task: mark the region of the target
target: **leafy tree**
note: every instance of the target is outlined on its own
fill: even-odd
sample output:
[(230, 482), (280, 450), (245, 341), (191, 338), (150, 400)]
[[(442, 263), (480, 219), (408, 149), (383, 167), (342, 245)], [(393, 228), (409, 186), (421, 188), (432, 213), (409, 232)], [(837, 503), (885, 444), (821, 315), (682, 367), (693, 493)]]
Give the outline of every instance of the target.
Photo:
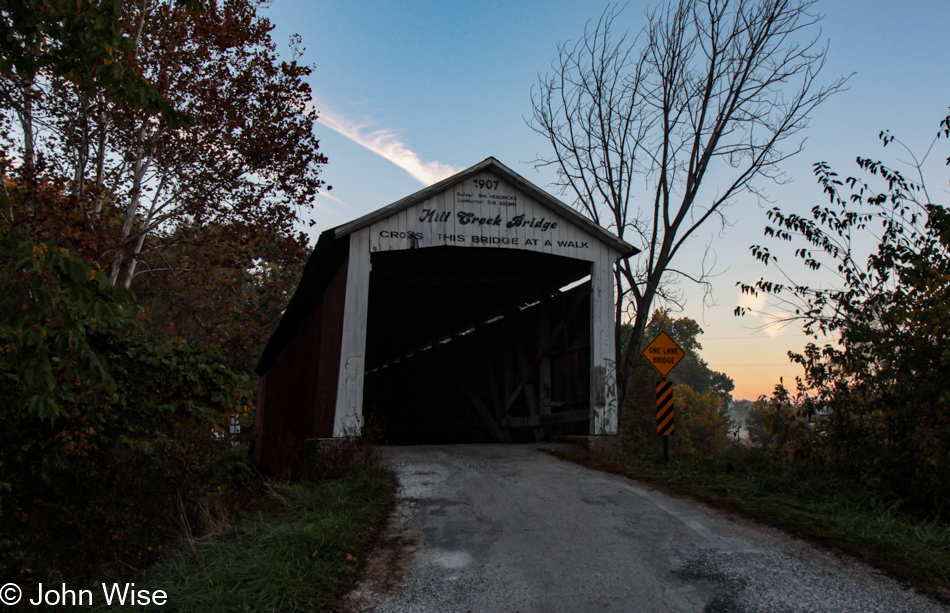
[(117, 384), (104, 358), (90, 346), (103, 325), (126, 326), (135, 325), (135, 319), (120, 303), (126, 297), (102, 277), (94, 275), (89, 267), (63, 250), (44, 243), (33, 243), (21, 232), (4, 232), (0, 262), (4, 263), (0, 286), (5, 298), (0, 304), (4, 366), (5, 406), (9, 410), (19, 406), (43, 421), (53, 422), (65, 414), (64, 404), (72, 403), (92, 389), (109, 396), (116, 392)]
[(732, 426), (728, 412), (717, 395), (711, 391), (697, 392), (687, 385), (679, 384), (673, 388), (675, 410), (676, 428), (674, 443), (677, 453), (685, 455), (700, 454), (707, 457), (722, 454), (730, 447), (729, 432)]
[(818, 433), (805, 413), (800, 411), (796, 401), (789, 390), (780, 384), (770, 398), (763, 396), (755, 401), (746, 401), (748, 405), (744, 420), (750, 446), (760, 454), (766, 457), (773, 466), (788, 474), (813, 475), (815, 471), (822, 468), (818, 462), (821, 458), (821, 453), (816, 453)]
[[(31, 85), (40, 77), (67, 80), (86, 92), (100, 90), (111, 101), (164, 115), (167, 120), (177, 123), (187, 122), (187, 118), (173, 108), (152, 84), (123, 60), (123, 52), (127, 52), (133, 40), (124, 35), (120, 16), (123, 3), (119, 0), (5, 0), (0, 11), (0, 71), (5, 85), (0, 90), (0, 99), (4, 108), (17, 108), (21, 115), (28, 116), (31, 102)], [(196, 0), (179, 0), (178, 5), (195, 10), (200, 6)]]
[[(272, 314), (281, 283), (267, 265), (298, 257), (305, 240), (292, 232), (300, 204), (321, 184), (316, 174), (323, 159), (312, 140), (308, 90), (300, 80), (307, 68), (275, 62), (266, 22), (258, 18), (254, 2), (203, 2), (204, 13), (189, 12), (199, 2), (99, 2), (45, 0), (3, 3), (5, 35), (0, 64), (0, 397), (0, 578), (23, 584), (86, 576), (106, 577), (141, 568), (156, 557), (178, 521), (187, 532), (205, 522), (243, 459), (233, 460), (231, 442), (215, 435), (234, 414), (245, 416), (251, 411), (249, 378), (230, 369), (212, 334), (183, 340), (153, 325), (176, 320), (159, 308), (178, 292), (189, 311), (211, 312), (216, 282), (232, 289), (214, 324), (240, 312), (261, 328)], [(211, 272), (170, 284), (151, 283), (148, 296), (137, 297), (128, 289), (138, 264), (157, 278), (163, 256), (177, 267)], [(175, 124), (175, 113), (154, 114), (174, 106), (189, 110), (191, 131)], [(284, 130), (277, 136), (256, 134), (276, 125)], [(315, 147), (294, 161), (291, 157), (309, 144)], [(248, 108), (226, 107), (228, 100)]]
[[(298, 62), (299, 49), (291, 62), (277, 62), (270, 23), (259, 15), (260, 0), (202, 1), (202, 11), (191, 11), (174, 1), (147, 0), (139, 3), (123, 3), (117, 17), (128, 43), (115, 52), (118, 60), (144, 76), (163, 99), (192, 119), (187, 131), (147, 112), (111, 102), (106, 83), (99, 82), (92, 92), (52, 73), (28, 85), (28, 97), (33, 101), (29, 117), (18, 114), (21, 130), (7, 130), (7, 154), (40, 161), (48, 174), (72, 180), (70, 189), (83, 197), (85, 222), (80, 229), (99, 223), (108, 224), (111, 240), (100, 246), (98, 258), (107, 269), (111, 283), (131, 287), (137, 275), (171, 272), (164, 253), (181, 226), (190, 226), (192, 234), (217, 226), (229, 226), (231, 241), (214, 243), (227, 250), (254, 241), (256, 236), (287, 236), (305, 244), (294, 228), (322, 185), (318, 172), (326, 161), (312, 132), (316, 114), (310, 105), (310, 87), (302, 80), (311, 70)], [(192, 261), (189, 270), (213, 267), (217, 264)], [(32, 124), (42, 125), (45, 129), (36, 133)], [(24, 222), (32, 222), (33, 206)]]
[[(284, 275), (271, 273), (274, 267), (297, 269), (307, 256), (309, 240), (297, 227), (322, 183), (318, 174), (325, 161), (312, 130), (316, 114), (310, 105), (310, 87), (302, 80), (311, 70), (298, 62), (302, 51), (297, 40), (292, 61), (277, 62), (270, 23), (258, 14), (261, 2), (254, 0), (201, 1), (147, 0), (133, 3), (95, 5), (113, 21), (122, 45), (112, 45), (110, 35), (87, 43), (111, 48), (116, 62), (133, 70), (166, 102), (190, 118), (188, 130), (153, 114), (152, 107), (137, 108), (111, 92), (131, 88), (89, 70), (78, 80), (58, 73), (47, 60), (34, 62), (35, 76), (26, 82), (15, 72), (0, 76), (11, 95), (30, 100), (29, 112), (10, 98), (1, 117), (0, 144), (6, 157), (0, 164), (12, 205), (4, 207), (5, 223), (29, 228), (41, 241), (67, 248), (116, 285), (137, 288), (136, 298), (158, 326), (225, 347), (232, 367), (247, 368), (279, 313), (288, 288)], [(65, 3), (55, 10), (84, 12), (86, 5)]]
[[(687, 385), (697, 393), (712, 392), (721, 398), (721, 403), (727, 408), (731, 400), (731, 393), (734, 388), (734, 381), (724, 373), (713, 371), (697, 352), (703, 349), (698, 336), (705, 333), (696, 321), (687, 317), (673, 318), (669, 309), (655, 309), (651, 318), (639, 348), (639, 353), (662, 331), (666, 332), (685, 353), (685, 356), (667, 378), (674, 383)], [(636, 388), (650, 388), (657, 374), (651, 365), (647, 368), (639, 369)], [(633, 330), (629, 324), (623, 327), (624, 336), (632, 335)]]
[[(790, 353), (790, 357), (805, 368), (794, 396), (780, 388), (802, 417), (814, 428), (829, 462), (842, 471), (885, 488), (924, 513), (947, 513), (943, 506), (950, 495), (950, 398), (946, 382), (950, 372), (950, 216), (945, 206), (932, 201), (921, 169), (926, 158), (915, 162), (916, 181), (879, 161), (859, 157), (857, 163), (867, 179), (852, 177), (843, 181), (824, 163), (815, 164), (815, 173), (830, 202), (812, 208), (810, 217), (784, 213), (777, 207), (771, 210), (766, 235), (797, 244), (794, 257), (812, 271), (829, 271), (838, 275), (841, 285), (825, 288), (796, 283), (766, 246), (752, 246), (754, 257), (781, 271), (789, 283), (762, 280), (741, 286), (744, 292), (771, 296), (771, 306), (785, 309), (789, 320), (799, 321), (809, 334), (824, 332), (838, 337), (822, 347), (810, 342), (800, 354)], [(871, 237), (878, 243), (865, 258), (862, 254), (861, 239)], [(950, 136), (950, 116), (942, 121), (937, 138)], [(885, 131), (880, 135), (885, 146), (901, 143)]]
[[(638, 37), (614, 36), (619, 10), (608, 8), (575, 44), (561, 46), (551, 74), (542, 79), (533, 95), (533, 128), (549, 141), (554, 152), (537, 163), (557, 169), (561, 189), (575, 198), (574, 207), (642, 250), (638, 256), (620, 263), (616, 273), (619, 406), (623, 407), (630, 378), (640, 365), (638, 354), (655, 298), (676, 300), (667, 283), (679, 275), (705, 284), (708, 271), (691, 272), (675, 265), (676, 258), (701, 228), (715, 221), (725, 225), (724, 209), (741, 193), (758, 194), (757, 180), (781, 180), (778, 164), (801, 150), (801, 142), (787, 142), (805, 126), (810, 111), (844, 86), (845, 78), (821, 87), (817, 81), (825, 55), (816, 37), (808, 38), (817, 25), (814, 0), (669, 0), (646, 12), (647, 24)], [(633, 332), (624, 344), (620, 324), (632, 310)], [(644, 202), (634, 202), (645, 185)]]
[(174, 233), (165, 238), (164, 261), (171, 270), (163, 274), (143, 275), (135, 288), (139, 303), (144, 306), (152, 319), (172, 333), (215, 345), (224, 349), (228, 364), (243, 372), (250, 372), (259, 358), (266, 342), (296, 286), (298, 273), (310, 253), (306, 242), (292, 236), (259, 235), (240, 245), (232, 244), (234, 233), (229, 225), (198, 227), (179, 226)]
[[(640, 351), (662, 331), (666, 331), (686, 355), (667, 377), (674, 385), (675, 443), (676, 453), (714, 455), (726, 450), (729, 443), (728, 434), (732, 425), (729, 416), (729, 405), (734, 383), (726, 374), (713, 371), (698, 353), (702, 348), (698, 338), (703, 331), (697, 322), (687, 317), (673, 318), (668, 310), (656, 309), (648, 325)], [(628, 446), (639, 452), (653, 452), (659, 441), (656, 431), (655, 413), (655, 384), (660, 378), (651, 365), (646, 363), (634, 374), (627, 400), (630, 411), (626, 412), (623, 424)], [(632, 331), (628, 325), (625, 330), (629, 335)]]
[[(698, 336), (705, 333), (696, 321), (688, 317), (672, 318), (669, 310), (657, 309), (654, 313), (646, 329), (640, 351), (662, 331), (666, 331), (686, 354), (684, 358), (668, 376), (669, 380), (677, 384), (685, 384), (697, 393), (712, 392), (721, 399), (721, 404), (727, 408), (732, 398), (731, 393), (734, 388), (734, 381), (724, 373), (713, 371), (697, 352), (703, 349)], [(643, 370), (653, 373), (652, 368)]]

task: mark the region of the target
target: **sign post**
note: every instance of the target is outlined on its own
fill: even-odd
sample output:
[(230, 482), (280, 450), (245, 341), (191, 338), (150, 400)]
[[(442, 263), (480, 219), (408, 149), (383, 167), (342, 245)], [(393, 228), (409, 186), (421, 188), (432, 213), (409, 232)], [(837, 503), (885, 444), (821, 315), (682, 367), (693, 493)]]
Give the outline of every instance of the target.
[(643, 350), (642, 355), (655, 367), (662, 377), (662, 381), (657, 384), (656, 389), (657, 411), (657, 434), (663, 437), (664, 461), (669, 461), (668, 448), (668, 437), (674, 433), (674, 420), (672, 384), (665, 379), (670, 371), (685, 357), (685, 353), (664, 330)]

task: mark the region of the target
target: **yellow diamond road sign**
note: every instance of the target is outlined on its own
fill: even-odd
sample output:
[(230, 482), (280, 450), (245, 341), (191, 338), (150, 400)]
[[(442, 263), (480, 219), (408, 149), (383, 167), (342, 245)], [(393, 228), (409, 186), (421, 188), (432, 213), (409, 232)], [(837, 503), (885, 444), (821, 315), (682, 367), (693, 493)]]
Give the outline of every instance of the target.
[(657, 337), (642, 351), (642, 354), (660, 373), (664, 377), (685, 357), (685, 353), (673, 340), (665, 331), (661, 331)]

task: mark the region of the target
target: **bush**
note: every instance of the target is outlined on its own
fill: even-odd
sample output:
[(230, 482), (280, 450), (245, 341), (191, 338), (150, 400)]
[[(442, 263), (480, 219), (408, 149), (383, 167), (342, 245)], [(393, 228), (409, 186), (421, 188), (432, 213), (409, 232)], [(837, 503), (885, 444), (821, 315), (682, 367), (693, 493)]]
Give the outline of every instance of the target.
[[(733, 425), (719, 395), (712, 390), (696, 391), (686, 384), (673, 386), (675, 431), (670, 440), (670, 453), (679, 456), (716, 456), (726, 451), (730, 445), (730, 431)], [(641, 388), (628, 394), (628, 410), (624, 411), (623, 435), (625, 448), (636, 455), (658, 455), (662, 447), (662, 437), (657, 434), (655, 390)]]
[(114, 287), (71, 253), (48, 243), (37, 243), (24, 233), (10, 230), (0, 235), (0, 398), (0, 419), (4, 425), (0, 437), (0, 575), (28, 587), (30, 583), (125, 573), (157, 558), (171, 533), (198, 529), (231, 481), (244, 479), (244, 461), (223, 432), (230, 415), (250, 413), (250, 388), (247, 378), (224, 367), (220, 351), (147, 329), (140, 323), (141, 313), (129, 305), (130, 293)]
[(768, 461), (770, 465), (785, 473), (809, 473), (814, 469), (818, 443), (816, 430), (801, 407), (790, 399), (788, 391), (780, 384), (770, 399), (762, 397), (751, 405), (747, 414), (745, 423), (748, 433), (750, 446)]

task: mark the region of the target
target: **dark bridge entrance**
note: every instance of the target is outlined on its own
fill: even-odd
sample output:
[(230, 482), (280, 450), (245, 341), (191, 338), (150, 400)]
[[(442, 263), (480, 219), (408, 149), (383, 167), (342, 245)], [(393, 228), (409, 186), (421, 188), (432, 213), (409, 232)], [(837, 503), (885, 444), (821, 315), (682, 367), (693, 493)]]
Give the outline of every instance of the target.
[(363, 412), (367, 420), (379, 424), (388, 443), (399, 444), (541, 440), (551, 433), (588, 433), (589, 427), (590, 284), (586, 282), (564, 293), (559, 289), (589, 276), (591, 263), (555, 255), (509, 249), (475, 250), (456, 246), (373, 253), (367, 324), (367, 371), (364, 386)]

